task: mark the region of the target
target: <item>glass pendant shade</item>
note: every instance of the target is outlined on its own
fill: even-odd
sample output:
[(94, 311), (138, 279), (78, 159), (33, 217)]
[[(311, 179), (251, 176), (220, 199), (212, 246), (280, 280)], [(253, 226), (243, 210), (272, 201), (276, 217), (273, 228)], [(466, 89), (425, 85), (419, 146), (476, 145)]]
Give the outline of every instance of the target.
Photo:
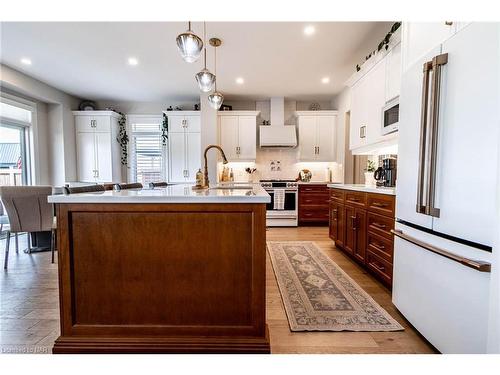
[(177, 46), (180, 52), (182, 57), (186, 62), (191, 63), (197, 61), (200, 56), (203, 49), (203, 41), (195, 34), (189, 29), (185, 32), (177, 36), (176, 40)]
[(215, 75), (211, 73), (208, 69), (205, 68), (195, 75), (199, 88), (202, 92), (209, 92), (213, 89), (215, 82)]
[(222, 103), (223, 103), (224, 97), (220, 92), (215, 91), (215, 92), (209, 95), (208, 98), (209, 103), (211, 107), (217, 110), (221, 107)]

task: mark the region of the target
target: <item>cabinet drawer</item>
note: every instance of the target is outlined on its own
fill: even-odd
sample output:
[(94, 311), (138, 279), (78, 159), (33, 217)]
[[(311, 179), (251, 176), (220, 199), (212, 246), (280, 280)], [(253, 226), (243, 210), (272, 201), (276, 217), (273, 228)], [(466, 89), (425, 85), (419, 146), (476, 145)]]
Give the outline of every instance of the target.
[(366, 264), (369, 269), (385, 284), (390, 287), (392, 286), (392, 264), (384, 260), (374, 253), (369, 249), (368, 250), (366, 256)]
[(394, 217), (394, 211), (395, 201), (394, 196), (390, 195), (379, 194), (367, 193), (367, 204), (368, 210), (376, 213), (392, 217)]
[(303, 208), (299, 209), (299, 221), (318, 222), (329, 222), (330, 213), (327, 205), (325, 208), (316, 207), (310, 208), (311, 207)]
[(367, 221), (368, 231), (372, 232), (390, 239), (394, 238), (390, 230), (394, 229), (394, 219), (390, 217), (379, 215), (368, 211)]
[(329, 202), (329, 198), (328, 195), (324, 194), (301, 194), (303, 195), (299, 195), (299, 205), (315, 205), (328, 206)]
[(365, 207), (366, 203), (366, 193), (353, 191), (346, 191), (344, 194), (345, 199), (345, 203), (348, 204), (355, 206), (361, 207)]
[(328, 195), (328, 188), (326, 185), (322, 184), (306, 184), (308, 185), (303, 184), (299, 184), (299, 193), (307, 194), (311, 193), (318, 194), (324, 194)]
[(330, 189), (330, 199), (334, 201), (336, 201), (340, 203), (343, 203), (344, 199), (344, 192), (343, 190), (335, 189)]
[(378, 235), (368, 232), (367, 242), (367, 246), (368, 250), (377, 255), (381, 258), (388, 262), (392, 264), (393, 262), (393, 241)]

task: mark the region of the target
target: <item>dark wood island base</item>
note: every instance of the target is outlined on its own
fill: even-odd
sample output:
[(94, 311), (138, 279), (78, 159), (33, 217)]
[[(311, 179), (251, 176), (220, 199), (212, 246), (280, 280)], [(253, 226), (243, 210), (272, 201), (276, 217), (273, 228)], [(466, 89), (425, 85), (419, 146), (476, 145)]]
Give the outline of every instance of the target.
[(58, 222), (58, 248), (61, 327), (61, 335), (55, 342), (52, 353), (270, 353), (269, 335), (265, 321), (265, 203), (56, 203)]

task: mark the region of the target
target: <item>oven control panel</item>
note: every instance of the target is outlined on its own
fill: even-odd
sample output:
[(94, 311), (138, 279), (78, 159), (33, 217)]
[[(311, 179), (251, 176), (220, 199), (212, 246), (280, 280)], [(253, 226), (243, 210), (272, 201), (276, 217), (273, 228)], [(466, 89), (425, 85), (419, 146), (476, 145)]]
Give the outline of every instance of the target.
[(298, 186), (297, 182), (291, 181), (263, 181), (262, 183), (261, 181), (261, 186), (266, 189), (273, 188), (297, 188)]

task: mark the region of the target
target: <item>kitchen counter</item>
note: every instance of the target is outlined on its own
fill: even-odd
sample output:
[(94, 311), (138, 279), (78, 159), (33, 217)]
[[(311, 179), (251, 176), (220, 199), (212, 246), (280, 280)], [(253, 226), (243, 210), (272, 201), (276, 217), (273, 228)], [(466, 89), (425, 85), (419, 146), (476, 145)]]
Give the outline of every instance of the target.
[(391, 188), (371, 186), (367, 186), (363, 184), (347, 184), (333, 183), (329, 183), (327, 186), (330, 188), (359, 191), (364, 192), (383, 194), (390, 195), (396, 195), (396, 188)]
[(270, 203), (270, 195), (258, 184), (246, 184), (249, 188), (242, 188), (244, 184), (237, 188), (218, 188), (216, 187), (204, 190), (193, 190), (192, 185), (186, 184), (172, 185), (163, 188), (147, 189), (132, 189), (117, 191), (110, 191), (91, 193), (83, 193), (67, 195), (55, 195), (49, 196), (48, 202), (53, 203)]
[(245, 188), (230, 188), (193, 191), (190, 185), (173, 185), (165, 188), (50, 196), (49, 201), (55, 204), (58, 224), (57, 235), (61, 333), (53, 348), (53, 353), (270, 353), (270, 346), (266, 317), (265, 290), (266, 284), (266, 204), (271, 198), (258, 184)]

